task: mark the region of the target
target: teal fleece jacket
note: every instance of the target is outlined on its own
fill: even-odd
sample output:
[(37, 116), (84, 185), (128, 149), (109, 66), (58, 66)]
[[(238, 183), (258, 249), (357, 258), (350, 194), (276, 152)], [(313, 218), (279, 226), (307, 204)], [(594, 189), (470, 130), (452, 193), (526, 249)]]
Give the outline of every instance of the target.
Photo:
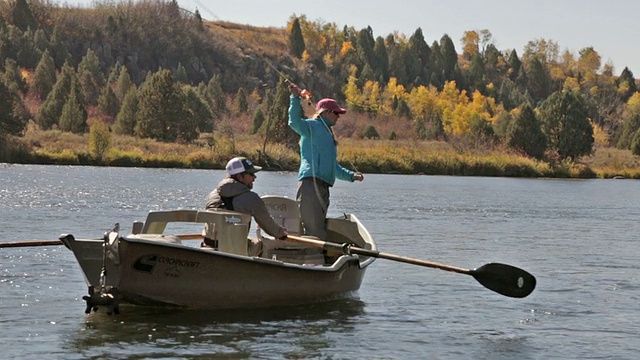
[(310, 177), (315, 177), (320, 179), (333, 186), (337, 177), (339, 180), (354, 182), (354, 172), (346, 169), (339, 164), (337, 160), (337, 147), (332, 134), (329, 129), (333, 124), (329, 121), (321, 117), (317, 119), (302, 119), (301, 113), (300, 98), (291, 95), (290, 102), (288, 124), (294, 131), (300, 135), (300, 164), (298, 176), (298, 180)]

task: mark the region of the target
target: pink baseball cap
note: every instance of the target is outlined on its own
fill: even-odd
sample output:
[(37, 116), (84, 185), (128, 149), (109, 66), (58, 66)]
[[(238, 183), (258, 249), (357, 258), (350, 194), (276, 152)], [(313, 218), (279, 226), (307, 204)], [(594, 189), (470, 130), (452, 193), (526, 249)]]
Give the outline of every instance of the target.
[(339, 106), (337, 102), (333, 99), (329, 98), (325, 98), (321, 100), (316, 104), (316, 110), (324, 109), (335, 112), (340, 114), (344, 114), (348, 111), (347, 110)]

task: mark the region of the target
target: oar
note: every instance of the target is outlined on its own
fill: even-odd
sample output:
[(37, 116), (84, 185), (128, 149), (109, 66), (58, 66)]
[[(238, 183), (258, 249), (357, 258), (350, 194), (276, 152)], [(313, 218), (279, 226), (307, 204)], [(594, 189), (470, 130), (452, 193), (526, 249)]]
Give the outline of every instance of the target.
[(29, 241), (7, 242), (0, 242), (0, 248), (11, 247), (27, 247), (44, 246), (59, 245), (63, 245), (63, 242), (59, 240), (31, 240)]
[(510, 265), (498, 263), (489, 263), (473, 270), (418, 259), (354, 247), (348, 244), (340, 244), (307, 238), (289, 235), (287, 239), (325, 249), (338, 250), (345, 254), (356, 254), (386, 259), (416, 265), (439, 269), (452, 272), (469, 275), (473, 276), (478, 282), (487, 288), (500, 294), (510, 297), (519, 298), (523, 298), (529, 295), (534, 289), (536, 285), (536, 280), (534, 276), (526, 271)]

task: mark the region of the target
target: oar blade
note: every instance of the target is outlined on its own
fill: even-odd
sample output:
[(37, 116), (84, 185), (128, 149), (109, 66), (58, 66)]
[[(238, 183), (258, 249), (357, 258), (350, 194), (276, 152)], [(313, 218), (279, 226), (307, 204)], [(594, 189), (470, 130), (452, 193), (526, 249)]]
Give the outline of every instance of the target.
[(470, 274), (480, 283), (487, 288), (500, 294), (510, 297), (519, 298), (523, 298), (527, 296), (535, 289), (536, 283), (536, 278), (531, 274), (526, 271), (510, 265), (498, 263), (490, 263), (470, 271)]

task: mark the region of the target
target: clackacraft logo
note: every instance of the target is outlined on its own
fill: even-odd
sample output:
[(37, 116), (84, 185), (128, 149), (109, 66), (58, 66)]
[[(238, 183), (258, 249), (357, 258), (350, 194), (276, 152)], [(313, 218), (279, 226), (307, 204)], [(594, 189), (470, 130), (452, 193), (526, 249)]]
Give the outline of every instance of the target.
[(144, 255), (136, 260), (133, 264), (132, 267), (136, 270), (142, 272), (148, 273), (152, 273), (153, 270), (156, 264), (158, 259), (158, 255)]

